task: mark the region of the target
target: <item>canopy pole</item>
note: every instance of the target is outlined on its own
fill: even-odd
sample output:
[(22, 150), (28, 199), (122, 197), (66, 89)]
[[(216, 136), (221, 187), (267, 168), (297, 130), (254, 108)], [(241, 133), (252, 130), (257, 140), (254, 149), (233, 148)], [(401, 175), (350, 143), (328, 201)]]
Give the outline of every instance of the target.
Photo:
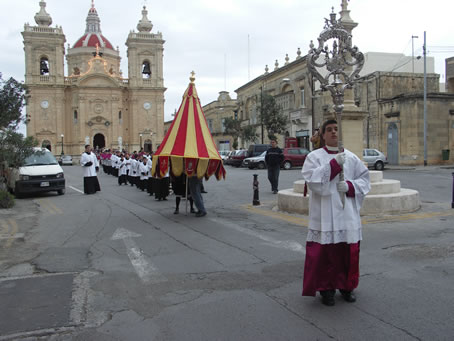
[[(186, 197), (185, 208), (185, 213), (187, 217), (188, 213), (188, 178), (186, 175), (185, 184), (186, 184), (185, 188), (186, 194), (185, 199)], [(182, 176), (185, 176), (185, 174), (184, 172)]]

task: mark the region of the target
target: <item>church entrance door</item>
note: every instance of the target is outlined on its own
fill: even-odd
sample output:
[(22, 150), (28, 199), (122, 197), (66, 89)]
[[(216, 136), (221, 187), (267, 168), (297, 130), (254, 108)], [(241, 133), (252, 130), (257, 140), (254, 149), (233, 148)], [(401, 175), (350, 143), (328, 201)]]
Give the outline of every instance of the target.
[(105, 138), (103, 134), (97, 133), (93, 138), (93, 148), (96, 149), (100, 149), (105, 148)]

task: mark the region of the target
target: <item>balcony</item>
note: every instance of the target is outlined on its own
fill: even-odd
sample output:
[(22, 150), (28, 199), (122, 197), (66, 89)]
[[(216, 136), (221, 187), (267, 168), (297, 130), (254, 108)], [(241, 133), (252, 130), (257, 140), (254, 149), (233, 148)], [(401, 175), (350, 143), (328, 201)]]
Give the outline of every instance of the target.
[(300, 109), (291, 111), (289, 115), (290, 119), (293, 124), (308, 124), (309, 122), (309, 115), (306, 111), (308, 110), (304, 108)]

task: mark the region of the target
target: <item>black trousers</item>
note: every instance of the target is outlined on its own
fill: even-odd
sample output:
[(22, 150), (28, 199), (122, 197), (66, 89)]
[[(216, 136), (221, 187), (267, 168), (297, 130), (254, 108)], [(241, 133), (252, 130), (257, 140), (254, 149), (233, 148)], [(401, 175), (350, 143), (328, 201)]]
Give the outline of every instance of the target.
[(274, 191), (278, 191), (278, 186), (280, 169), (280, 165), (277, 165), (273, 166), (268, 166), (268, 179), (271, 185), (271, 190)]

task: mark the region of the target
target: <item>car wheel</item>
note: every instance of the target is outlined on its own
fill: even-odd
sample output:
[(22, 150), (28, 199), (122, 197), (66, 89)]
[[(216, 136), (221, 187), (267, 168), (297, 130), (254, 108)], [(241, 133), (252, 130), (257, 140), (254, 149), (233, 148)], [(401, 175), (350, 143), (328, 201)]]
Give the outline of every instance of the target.
[(265, 169), (265, 163), (261, 162), (260, 162), (257, 167), (259, 168), (257, 169)]
[(292, 166), (290, 161), (285, 161), (283, 165), (284, 169), (287, 170), (291, 169)]
[(381, 161), (379, 161), (375, 163), (375, 169), (380, 171), (384, 169), (384, 163)]
[(64, 195), (65, 193), (65, 189), (61, 189), (57, 191), (58, 195)]

